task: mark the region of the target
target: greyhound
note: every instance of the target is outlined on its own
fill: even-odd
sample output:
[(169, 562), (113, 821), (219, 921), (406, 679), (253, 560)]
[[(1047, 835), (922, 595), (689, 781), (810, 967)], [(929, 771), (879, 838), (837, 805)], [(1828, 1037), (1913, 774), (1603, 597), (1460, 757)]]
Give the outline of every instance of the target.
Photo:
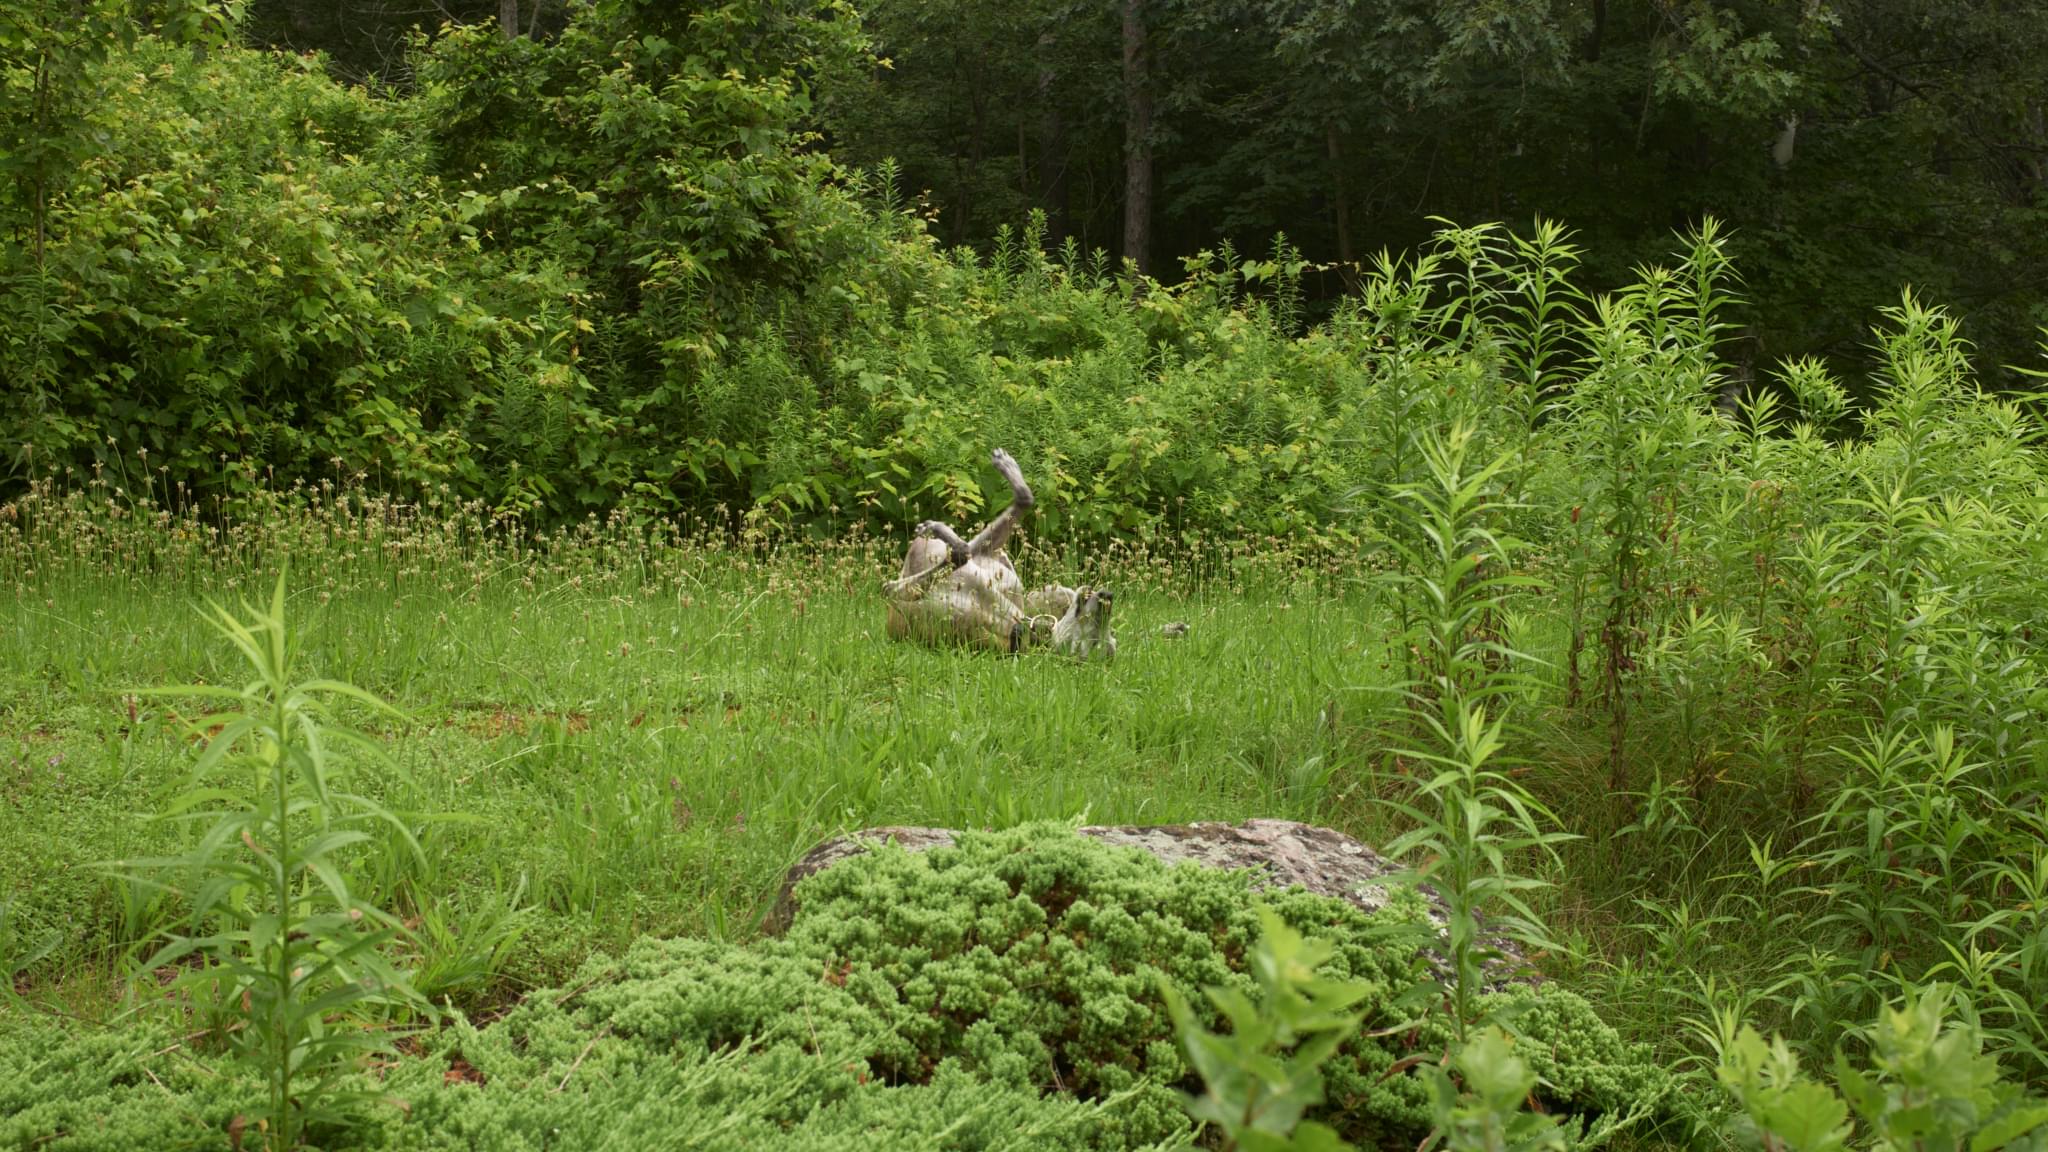
[(1010, 653), (1045, 644), (1082, 659), (1113, 657), (1116, 645), (1109, 625), (1114, 596), (1108, 590), (1049, 585), (1026, 593), (1005, 545), (1035, 500), (1018, 464), (1005, 450), (995, 449), (991, 461), (1011, 486), (1013, 501), (971, 540), (963, 540), (950, 526), (932, 519), (918, 525), (897, 579), (883, 584), (888, 607), (887, 634), (893, 639), (912, 639), (934, 644), (956, 644)]

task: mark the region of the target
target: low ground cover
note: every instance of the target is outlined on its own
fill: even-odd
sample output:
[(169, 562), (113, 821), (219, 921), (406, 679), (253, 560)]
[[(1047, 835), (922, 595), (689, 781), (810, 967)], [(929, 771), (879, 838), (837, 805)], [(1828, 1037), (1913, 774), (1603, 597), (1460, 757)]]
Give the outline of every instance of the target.
[[(1173, 1086), (1189, 1075), (1157, 991), (1160, 973), (1187, 991), (1206, 985), (1251, 988), (1246, 962), (1260, 931), (1244, 875), (1165, 865), (1141, 852), (1083, 841), (1058, 822), (965, 837), (958, 846), (916, 855), (893, 848), (858, 858), (804, 882), (800, 911), (784, 937), (743, 946), (644, 938), (619, 958), (594, 956), (566, 987), (539, 992), (485, 1027), (458, 1018), (369, 1075), (385, 1102), (356, 1125), (312, 1136), (330, 1148), (773, 1147), (1128, 1148), (1181, 1146), (1190, 1129)], [(221, 1138), (260, 1090), (246, 1079), (192, 1060), (176, 1037), (152, 1026), (69, 1041), (47, 1023), (37, 1045), (0, 1042), (0, 1139), (56, 1148), (156, 1147)], [(1668, 1076), (1620, 1040), (1577, 995), (1555, 986), (1496, 994), (1524, 1021), (1523, 1049), (1543, 1076), (1551, 1111), (1652, 1112), (1668, 1091)], [(1428, 924), (1422, 901), (1410, 891), (1378, 913), (1299, 892), (1270, 898), (1284, 919), (1337, 945), (1326, 970), (1371, 989), (1362, 1012), (1379, 1026), (1415, 1020), (1409, 991), (1422, 970), (1413, 935)], [(1346, 1043), (1324, 1114), (1353, 1139), (1412, 1140), (1430, 1126), (1428, 1090), (1398, 1062), (1449, 1041), (1442, 1017)]]

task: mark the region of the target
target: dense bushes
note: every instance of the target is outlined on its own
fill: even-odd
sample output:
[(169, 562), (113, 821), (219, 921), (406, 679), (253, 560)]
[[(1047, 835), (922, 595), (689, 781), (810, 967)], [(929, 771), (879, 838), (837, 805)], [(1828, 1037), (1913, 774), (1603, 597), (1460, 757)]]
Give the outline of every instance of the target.
[[(1016, 449), (1045, 494), (1044, 536), (1088, 541), (1131, 532), (1292, 534), (1349, 543), (1346, 497), (1359, 478), (1401, 475), (1410, 433), (1453, 391), (1496, 399), (1488, 424), (1534, 426), (1574, 379), (1589, 387), (1686, 361), (1690, 390), (1725, 384), (1715, 328), (1692, 331), (1690, 351), (1602, 346), (1604, 319), (1567, 307), (1574, 254), (1559, 243), (1492, 250), (1463, 232), (1415, 279), (1368, 268), (1357, 295), (1304, 335), (1298, 296), (1305, 264), (1283, 242), (1269, 261), (1203, 254), (1170, 289), (1070, 248), (1047, 256), (1038, 227), (1001, 235), (987, 256), (941, 253), (917, 213), (897, 208), (892, 173), (839, 170), (802, 129), (816, 79), (862, 60), (858, 22), (840, 4), (728, 5), (688, 15), (623, 0), (577, 7), (561, 34), (543, 42), (454, 27), (414, 49), (415, 87), (404, 94), (342, 88), (311, 60), (129, 34), (67, 49), (74, 90), (63, 118), (7, 103), (9, 168), (35, 162), (33, 188), (17, 180), (0, 201), (12, 238), (0, 252), (0, 430), (11, 463), (4, 484), (118, 458), (164, 485), (213, 490), (353, 475), (407, 497), (435, 489), (555, 521), (621, 506), (640, 516), (690, 511), (792, 528), (969, 517), (1003, 490), (978, 468), (992, 439)], [(1489, 297), (1450, 339), (1418, 338), (1405, 327), (1460, 280)], [(101, 0), (98, 16), (128, 21), (117, 0)]]
[[(1048, 259), (1029, 230), (982, 267), (964, 255), (939, 271), (924, 300), (889, 327), (847, 333), (818, 386), (823, 393), (809, 406), (786, 403), (776, 414), (775, 454), (760, 464), (752, 505), (761, 516), (787, 521), (814, 519), (836, 506), (843, 514), (900, 523), (934, 507), (957, 520), (987, 515), (979, 464), (989, 444), (1008, 445), (1023, 459), (1040, 502), (1034, 530), (1054, 539), (1099, 539), (1129, 533), (1293, 534), (1319, 540), (1346, 536), (1342, 505), (1363, 454), (1362, 371), (1342, 337), (1293, 338), (1285, 318), (1264, 307), (1236, 308), (1243, 270), (1233, 266), (1201, 274), (1173, 290), (1109, 276), (1069, 251), (1064, 260)], [(766, 349), (734, 367), (713, 369), (709, 378), (739, 396), (759, 393), (758, 374), (786, 380), (801, 368)]]
[[(475, 485), (481, 477), (457, 418), (483, 391), (478, 377), (533, 323), (503, 318), (519, 288), (474, 255), (475, 232), (425, 168), (428, 147), (393, 105), (335, 85), (312, 63), (226, 50), (195, 64), (190, 51), (148, 38), (108, 60), (92, 129), (109, 139), (54, 200), (52, 235), (39, 268), (20, 247), (8, 250), (7, 429), (16, 468), (41, 470), (124, 454), (132, 467), (197, 486), (333, 471), (333, 458), (410, 487), (448, 478)], [(497, 309), (481, 308), (477, 284), (494, 283)]]
[[(841, 7), (729, 6), (688, 16), (614, 0), (577, 9), (562, 34), (545, 42), (456, 27), (415, 48), (416, 88), (405, 94), (342, 88), (310, 60), (140, 36), (75, 62), (88, 91), (71, 150), (53, 153), (33, 211), (48, 240), (0, 249), (0, 372), (12, 486), (51, 471), (113, 462), (162, 486), (215, 491), (350, 476), (407, 497), (440, 490), (553, 521), (622, 506), (638, 517), (686, 511), (790, 529), (972, 518), (1004, 490), (981, 467), (991, 441), (1014, 448), (1041, 489), (1043, 538), (1092, 541), (1132, 533), (1288, 535), (1347, 545), (1360, 534), (1348, 497), (1412, 479), (1415, 430), (1475, 396), (1484, 427), (1525, 443), (1567, 391), (1581, 408), (1611, 382), (1683, 370), (1693, 395), (1727, 382), (1714, 350), (1722, 329), (1649, 317), (1645, 344), (1571, 294), (1577, 254), (1552, 231), (1522, 242), (1461, 230), (1413, 266), (1386, 259), (1321, 326), (1303, 332), (1300, 257), (1281, 241), (1270, 260), (1204, 253), (1172, 288), (1128, 275), (1072, 247), (1048, 253), (1039, 222), (1000, 236), (988, 255), (940, 252), (916, 212), (899, 209), (892, 174), (838, 170), (801, 129), (815, 77), (860, 59), (859, 31)], [(1474, 292), (1454, 332), (1417, 323)], [(1, 205), (20, 226), (32, 212), (18, 186)], [(1638, 308), (1642, 285), (1616, 297)]]
[[(1143, 1148), (1186, 1131), (1175, 1086), (1192, 1084), (1153, 981), (1158, 971), (1189, 992), (1203, 985), (1252, 986), (1243, 959), (1257, 937), (1261, 899), (1299, 928), (1335, 942), (1330, 973), (1371, 984), (1367, 1029), (1407, 1022), (1413, 1009), (1395, 1007), (1418, 977), (1426, 916), (1419, 896), (1400, 893), (1381, 914), (1297, 891), (1252, 897), (1246, 875), (1166, 865), (1138, 851), (1107, 848), (1053, 824), (964, 836), (958, 846), (918, 855), (888, 848), (810, 878), (788, 935), (743, 948), (692, 940), (643, 940), (621, 959), (594, 957), (565, 989), (534, 993), (502, 1020), (480, 1028), (459, 1023), (428, 1036), (416, 1054), (381, 1072), (381, 1094), (405, 1102), (325, 1147), (500, 1148), (643, 1146), (657, 1133), (696, 1135), (700, 1148), (831, 1147), (859, 1132), (866, 1147), (916, 1146), (943, 1129), (954, 1148)], [(151, 1028), (61, 1040), (30, 1019), (0, 1044), (0, 1143), (62, 1149), (159, 1147), (184, 1139), (219, 1143), (258, 1086)], [(1577, 995), (1549, 986), (1498, 994), (1526, 1039), (1518, 1049), (1544, 1077), (1547, 1106), (1580, 1113), (1655, 1106), (1667, 1077), (1621, 1043)], [(1451, 1031), (1439, 1015), (1389, 1037), (1351, 1039), (1332, 1063), (1325, 1117), (1352, 1138), (1413, 1138), (1430, 1125), (1428, 1090), (1400, 1058), (1444, 1051)]]
[[(640, 513), (719, 510), (785, 526), (971, 515), (985, 500), (977, 468), (991, 436), (1017, 448), (1047, 495), (1044, 533), (1087, 538), (1140, 528), (1332, 531), (1360, 400), (1354, 350), (1340, 339), (1295, 340), (1298, 261), (1214, 261), (1176, 289), (1128, 279), (1072, 250), (1049, 260), (1034, 229), (988, 260), (941, 254), (891, 188), (835, 169), (797, 129), (811, 75), (858, 50), (838, 8), (759, 23), (744, 6), (680, 20), (609, 3), (587, 8), (547, 44), (454, 28), (418, 51), (418, 92), (404, 97), (339, 87), (311, 61), (228, 48), (203, 53), (146, 35), (82, 63), (95, 94), (76, 162), (49, 175), (47, 245), (11, 244), (0, 252), (0, 366), (11, 482), (116, 459), (160, 487), (218, 491), (342, 476), (408, 495), (436, 488), (553, 518), (624, 505)], [(1272, 307), (1250, 305), (1241, 291), (1253, 277), (1275, 284)]]
[[(503, 44), (456, 29), (420, 59), (421, 92), (408, 100), (339, 87), (315, 62), (228, 48), (202, 53), (150, 36), (81, 43), (54, 37), (62, 14), (47, 14), (49, 49), (24, 56), (22, 82), (54, 58), (82, 77), (79, 121), (43, 124), (36, 99), (6, 105), (8, 124), (74, 144), (0, 202), (13, 234), (0, 265), (7, 300), (5, 340), (6, 435), (16, 476), (143, 451), (169, 482), (212, 488), (237, 474), (282, 479), (359, 472), (404, 492), (446, 482), (464, 493), (566, 512), (615, 503), (663, 464), (636, 434), (659, 425), (663, 448), (683, 440), (672, 420), (697, 366), (692, 342), (723, 345), (736, 312), (705, 302), (758, 293), (769, 315), (822, 285), (821, 269), (859, 255), (830, 245), (840, 231), (883, 239), (866, 212), (829, 185), (830, 164), (798, 150), (803, 73), (857, 42), (813, 13), (791, 13), (771, 38), (748, 6), (673, 21), (674, 45), (657, 35), (671, 18), (626, 3), (586, 7), (557, 42)], [(117, 29), (128, 15), (112, 0), (100, 6)]]

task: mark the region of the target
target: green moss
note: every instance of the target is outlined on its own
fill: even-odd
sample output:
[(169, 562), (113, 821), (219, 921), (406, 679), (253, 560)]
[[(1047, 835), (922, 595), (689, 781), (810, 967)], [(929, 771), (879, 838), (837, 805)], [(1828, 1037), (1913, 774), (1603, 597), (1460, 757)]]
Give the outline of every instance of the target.
[(255, 1078), (238, 1076), (232, 1067), (217, 1069), (185, 1057), (170, 1031), (151, 1023), (111, 1032), (78, 1033), (72, 1026), (56, 1020), (20, 1021), (0, 1041), (0, 1148), (33, 1148), (55, 1152), (227, 1146), (226, 1129), (245, 1101), (261, 1098), (262, 1087)]
[[(1108, 848), (1051, 824), (963, 837), (957, 846), (916, 855), (888, 846), (810, 878), (800, 887), (801, 909), (786, 936), (741, 947), (643, 938), (623, 958), (592, 957), (565, 990), (539, 993), (483, 1029), (457, 1019), (385, 1077), (380, 1091), (407, 1104), (373, 1113), (330, 1147), (523, 1149), (656, 1146), (689, 1132), (698, 1147), (884, 1147), (1129, 1149), (1177, 1141), (1187, 1130), (1175, 1090), (1192, 1086), (1151, 978), (1155, 969), (1190, 991), (1207, 984), (1251, 985), (1238, 966), (1257, 934), (1255, 903), (1265, 901), (1296, 927), (1336, 943), (1331, 972), (1372, 984), (1365, 1033), (1403, 1020), (1394, 1001), (1418, 976), (1417, 948), (1428, 923), (1421, 899), (1405, 893), (1379, 914), (1301, 892), (1250, 894), (1246, 875), (1164, 865), (1141, 852)], [(229, 1069), (201, 1068), (152, 1028), (111, 1035), (0, 1040), (0, 1146), (86, 1149), (225, 1144), (225, 1127), (252, 1084)], [(1502, 994), (1553, 1110), (1608, 1111), (1662, 1092), (1665, 1075), (1622, 1044), (1577, 995), (1548, 987)], [(1357, 1140), (1416, 1135), (1427, 1123), (1426, 1089), (1396, 1061), (1443, 1050), (1449, 1030), (1438, 1020), (1388, 1039), (1353, 1039), (1331, 1064), (1324, 1119)]]

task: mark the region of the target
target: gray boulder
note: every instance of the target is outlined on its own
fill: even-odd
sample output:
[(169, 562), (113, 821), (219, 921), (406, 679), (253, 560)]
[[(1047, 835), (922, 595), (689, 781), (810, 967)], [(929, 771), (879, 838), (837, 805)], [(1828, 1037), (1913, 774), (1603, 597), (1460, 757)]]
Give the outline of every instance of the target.
[[(1370, 913), (1385, 905), (1390, 882), (1404, 869), (1362, 843), (1333, 829), (1278, 819), (1253, 819), (1234, 824), (1214, 822), (1156, 826), (1083, 826), (1077, 833), (1108, 844), (1141, 849), (1170, 864), (1191, 863), (1206, 867), (1253, 870), (1262, 876), (1255, 887), (1299, 887), (1315, 894), (1343, 899)], [(789, 870), (765, 927), (770, 934), (779, 934), (788, 928), (797, 909), (796, 885), (805, 878), (888, 841), (915, 853), (952, 844), (956, 833), (949, 829), (884, 825), (824, 841)], [(1504, 954), (1488, 966), (1496, 981), (1525, 968), (1519, 950), (1509, 941), (1490, 937), (1489, 943)], [(1446, 921), (1442, 898), (1425, 884), (1419, 889), (1430, 902), (1439, 925)]]

